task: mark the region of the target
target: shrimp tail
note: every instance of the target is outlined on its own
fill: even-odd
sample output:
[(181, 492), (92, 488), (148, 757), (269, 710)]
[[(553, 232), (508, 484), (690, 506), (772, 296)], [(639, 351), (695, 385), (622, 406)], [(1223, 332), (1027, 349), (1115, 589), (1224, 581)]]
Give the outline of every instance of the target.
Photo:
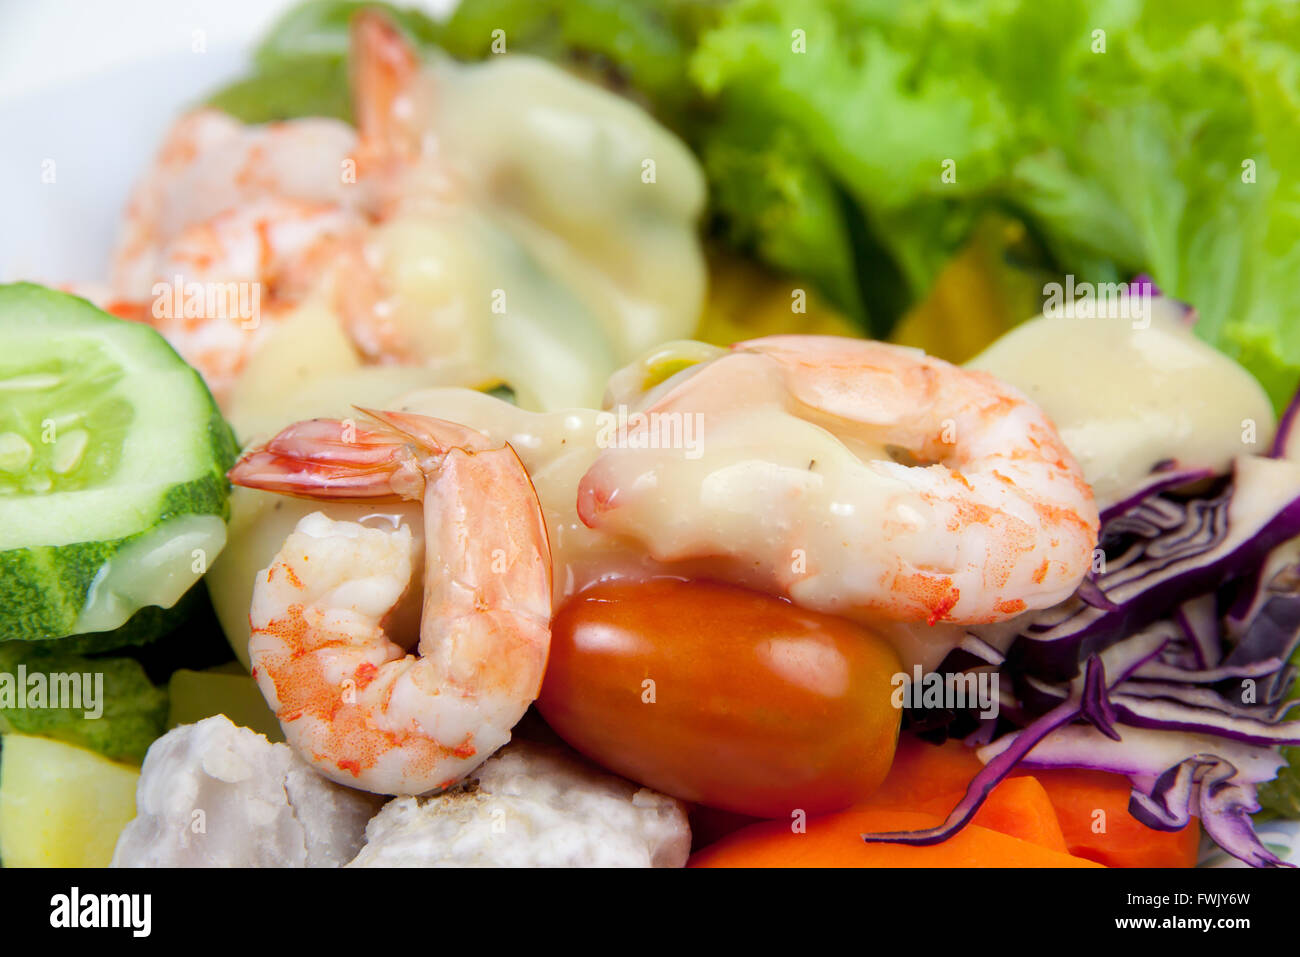
[(540, 690), (550, 648), (552, 568), (545, 516), (527, 471), (509, 444), (443, 420), (397, 412), (361, 411), (365, 420), (315, 420), (294, 424), (243, 457), (229, 475), (237, 484), (311, 498), (420, 498), (424, 509), (423, 590), (417, 655), (389, 636), (390, 618), (410, 587), (416, 560), (410, 528), (377, 529), (353, 522), (334, 522), (319, 511), (304, 517), (253, 586), (249, 650), (254, 673), (290, 744), (322, 774), (343, 784), (389, 794), (421, 794), (450, 786), (503, 745)]
[(417, 56), (399, 29), (381, 12), (364, 9), (353, 18), (350, 35), (353, 99), (359, 134), (358, 166), (401, 165), (419, 154), (419, 135), (409, 116), (409, 104), (405, 102), (420, 65)]
[(405, 436), (388, 429), (365, 428), (350, 420), (315, 419), (290, 425), (264, 445), (248, 450), (227, 474), (234, 485), (316, 500), (349, 499), (384, 502), (420, 499), (425, 485), (416, 454)]
[(498, 447), (502, 444), (493, 445), (482, 432), (449, 421), (419, 414), (376, 410), (354, 406), (360, 412), (376, 420), (428, 452), (442, 455), (454, 447), (469, 452), (481, 451)]
[(283, 430), (264, 445), (248, 450), (228, 473), (229, 480), (236, 485), (318, 500), (347, 499), (384, 502), (421, 499), (428, 464), (456, 448), (471, 454), (502, 447), (480, 432), (451, 422), (422, 415), (357, 408), (375, 424), (359, 423), (351, 419), (315, 419), (296, 423)]

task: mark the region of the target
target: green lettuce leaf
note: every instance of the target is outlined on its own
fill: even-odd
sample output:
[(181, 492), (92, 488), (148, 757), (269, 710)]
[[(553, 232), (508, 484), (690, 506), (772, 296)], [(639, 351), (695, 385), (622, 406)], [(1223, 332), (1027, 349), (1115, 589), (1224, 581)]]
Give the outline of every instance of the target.
[(693, 35), (711, 16), (711, 4), (686, 0), (473, 0), (459, 4), (435, 40), (449, 54), (465, 60), (483, 59), (504, 47), (505, 52), (523, 52), (558, 61), (633, 95), (652, 106), (662, 119), (684, 122), (683, 112), (694, 93), (684, 78)]
[[(810, 281), (819, 292), (877, 336), (887, 335), (903, 312), (924, 299), (944, 266), (988, 216), (1018, 216), (1055, 261), (1056, 270), (1086, 282), (1114, 282), (1145, 271), (1167, 292), (1199, 309), (1198, 334), (1248, 366), (1281, 408), (1300, 376), (1300, 169), (1300, 5), (1267, 0), (833, 0), (464, 0), (446, 23), (381, 3), (417, 43), (469, 60), (494, 55), (493, 42), (504, 40), (506, 51), (539, 54), (629, 94), (693, 145), (710, 178), (712, 231), (776, 269)], [(346, 24), (362, 4), (349, 0), (313, 0), (285, 15), (257, 51), (254, 76), (219, 93), (213, 102), (251, 121), (314, 113), (346, 117)]]
[[(793, 130), (816, 160), (841, 183), (905, 278), (910, 297), (920, 298), (988, 204), (1016, 211), (1041, 237), (1062, 271), (1093, 282), (1121, 280), (1148, 271), (1165, 291), (1198, 307), (1200, 335), (1246, 364), (1281, 407), (1300, 377), (1300, 288), (1295, 279), (1300, 260), (1300, 11), (1295, 6), (1243, 0), (1173, 5), (1152, 0), (982, 0), (927, 0), (897, 5), (861, 0), (737, 0), (699, 40), (690, 74), (705, 95), (721, 98), (744, 89), (756, 123)], [(799, 30), (807, 51), (791, 49)]]
[(285, 13), (268, 32), (254, 52), (251, 74), (211, 94), (206, 104), (222, 110), (246, 123), (262, 123), (312, 116), (333, 118), (351, 122), (353, 112), (348, 80), (349, 22), (361, 9), (374, 8), (383, 11), (420, 48), (432, 47), (439, 27), (425, 12), (392, 4), (351, 0), (308, 0)]
[(1292, 747), (1283, 747), (1282, 752), (1288, 763), (1281, 769), (1277, 778), (1261, 785), (1258, 790), (1258, 796), (1261, 806), (1261, 811), (1264, 816), (1274, 815), (1291, 819), (1300, 818), (1300, 748)]
[(317, 55), (290, 58), (256, 69), (254, 73), (221, 89), (210, 97), (208, 104), (250, 124), (273, 122), (307, 116), (332, 118), (352, 122), (352, 108), (348, 86), (346, 56)]

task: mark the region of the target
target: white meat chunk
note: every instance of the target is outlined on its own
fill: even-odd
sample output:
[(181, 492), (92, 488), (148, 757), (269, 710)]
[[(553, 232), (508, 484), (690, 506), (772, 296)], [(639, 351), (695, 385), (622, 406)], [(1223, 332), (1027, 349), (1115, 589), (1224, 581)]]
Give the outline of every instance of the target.
[(316, 773), (285, 744), (276, 743), (219, 715), (174, 729), (153, 743), (145, 758), (137, 791), (137, 816), (121, 833), (111, 867), (337, 867), (351, 859), (362, 846), (365, 824), (379, 807), (379, 797), (333, 784)]
[(682, 802), (602, 771), (557, 748), (518, 739), (483, 764), (466, 782), (451, 791), (429, 798), (398, 798), (389, 802), (366, 826), (366, 844), (348, 867), (680, 867), (686, 863), (692, 837)]

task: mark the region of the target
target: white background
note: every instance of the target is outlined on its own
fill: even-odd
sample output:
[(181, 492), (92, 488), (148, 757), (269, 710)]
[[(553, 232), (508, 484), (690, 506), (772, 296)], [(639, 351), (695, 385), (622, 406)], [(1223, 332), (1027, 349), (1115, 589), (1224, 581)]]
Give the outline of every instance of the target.
[[(128, 190), (152, 157), (166, 129), (179, 112), (243, 71), (251, 46), (294, 0), (0, 0), (0, 281), (27, 279), (49, 282), (102, 278)], [(405, 6), (420, 6), (436, 13), (452, 8), (455, 0), (399, 0)], [(49, 160), (54, 162), (55, 183), (41, 182)], [(205, 52), (194, 52), (196, 36), (200, 36)]]

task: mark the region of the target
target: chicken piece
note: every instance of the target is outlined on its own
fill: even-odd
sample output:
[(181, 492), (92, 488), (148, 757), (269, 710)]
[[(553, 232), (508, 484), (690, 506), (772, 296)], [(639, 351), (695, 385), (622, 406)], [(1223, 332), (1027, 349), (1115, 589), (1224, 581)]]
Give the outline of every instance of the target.
[(348, 867), (682, 867), (689, 853), (691, 838), (685, 808), (679, 801), (600, 770), (558, 748), (517, 739), (482, 765), (462, 786), (431, 798), (398, 798), (388, 803), (366, 826), (366, 844)]
[(121, 833), (110, 867), (337, 867), (351, 859), (362, 845), (365, 825), (381, 804), (374, 795), (342, 787), (319, 776), (285, 744), (274, 743), (220, 715), (174, 729), (153, 744), (146, 755), (137, 791), (137, 815)]

